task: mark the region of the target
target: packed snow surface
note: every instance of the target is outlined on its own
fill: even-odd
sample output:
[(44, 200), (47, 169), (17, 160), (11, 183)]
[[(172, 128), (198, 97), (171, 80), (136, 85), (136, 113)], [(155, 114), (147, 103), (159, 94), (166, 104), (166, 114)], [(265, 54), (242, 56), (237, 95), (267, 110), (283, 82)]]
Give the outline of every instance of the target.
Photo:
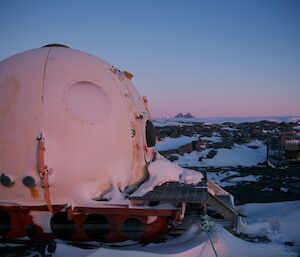
[(175, 138), (173, 138), (167, 137), (163, 139), (156, 144), (155, 149), (157, 151), (165, 151), (169, 150), (176, 149), (181, 146), (185, 145), (199, 139), (199, 135), (195, 135), (191, 137), (186, 136), (182, 136)]
[[(222, 148), (216, 149), (217, 153), (214, 157), (210, 159), (206, 157), (211, 149), (207, 149), (200, 152), (194, 151), (190, 153), (186, 153), (182, 156), (178, 154), (179, 159), (175, 161), (178, 165), (184, 166), (197, 167), (215, 167), (238, 166), (256, 166), (257, 164), (266, 160), (266, 146), (262, 141), (256, 140), (248, 144), (241, 144), (243, 145), (236, 144), (230, 149)], [(202, 161), (198, 161), (200, 157), (203, 157)], [(257, 149), (250, 148), (255, 145)]]
[[(241, 224), (240, 231), (246, 234), (253, 235), (264, 236), (268, 238), (272, 241), (277, 243), (292, 242), (300, 247), (300, 201), (291, 201), (293, 202), (273, 203), (268, 203), (260, 204), (262, 203), (248, 204), (238, 207), (238, 211), (247, 216), (243, 219), (243, 223)], [(300, 252), (300, 248), (298, 249)]]
[[(247, 217), (243, 218), (241, 231), (253, 237), (265, 236), (270, 241), (267, 243), (258, 241), (254, 243), (243, 240), (231, 234), (223, 228), (213, 223), (209, 234), (202, 232), (196, 223), (180, 237), (163, 243), (151, 244), (145, 246), (137, 245), (133, 242), (128, 241), (121, 247), (115, 247), (108, 245), (99, 245), (99, 248), (91, 250), (85, 250), (59, 243), (54, 257), (63, 256), (75, 256), (82, 257), (86, 256), (93, 257), (120, 257), (170, 257), (215, 257), (211, 244), (208, 238), (209, 235), (215, 247), (219, 257), (297, 257), (299, 253), (300, 235), (299, 237), (300, 225), (300, 201), (291, 202), (260, 204), (248, 204), (238, 207), (238, 210)], [(294, 246), (288, 246), (284, 244), (288, 242)]]
[(201, 136), (200, 134), (196, 134), (190, 137), (188, 136), (182, 136), (175, 138), (166, 137), (157, 142), (155, 149), (157, 151), (166, 151), (176, 149), (181, 146), (188, 144), (194, 141), (196, 141), (200, 139), (203, 141), (207, 141), (211, 143), (217, 143), (222, 141), (222, 138), (221, 138), (219, 133), (216, 132), (215, 131), (211, 137), (205, 136)]
[(175, 121), (169, 120), (169, 121), (166, 119), (156, 119), (158, 120), (154, 120), (153, 123), (155, 127), (159, 127), (174, 126), (192, 126), (194, 125), (193, 123), (183, 122), (185, 121), (181, 122)]
[(222, 139), (220, 135), (221, 134), (217, 132), (213, 132), (212, 136), (208, 137), (209, 136), (201, 136), (201, 140), (210, 142), (211, 143), (217, 143), (222, 141)]
[(232, 186), (237, 184), (241, 182), (256, 182), (258, 181), (263, 177), (259, 175), (257, 176), (253, 175), (243, 176), (238, 172), (234, 171), (221, 171), (219, 172), (207, 172), (207, 174), (208, 178), (212, 180), (213, 182), (222, 187)]

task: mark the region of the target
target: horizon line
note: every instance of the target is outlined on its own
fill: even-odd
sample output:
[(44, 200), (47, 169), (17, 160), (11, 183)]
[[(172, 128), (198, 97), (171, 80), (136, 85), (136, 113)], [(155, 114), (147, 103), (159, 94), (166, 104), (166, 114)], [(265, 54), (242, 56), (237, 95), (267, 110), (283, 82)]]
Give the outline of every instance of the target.
[[(260, 115), (254, 116), (256, 115), (237, 116), (202, 116), (194, 116), (192, 113), (193, 118), (183, 118), (186, 119), (201, 119), (214, 118), (218, 119), (218, 118), (222, 119), (220, 118), (278, 118), (282, 117), (293, 118), (299, 117), (300, 119), (300, 114), (296, 115)], [(167, 116), (153, 117), (153, 120), (157, 119), (166, 118), (175, 118), (175, 116), (173, 116), (165, 115)], [(182, 119), (180, 118), (179, 118), (177, 119)], [(183, 112), (182, 114), (184, 115)]]

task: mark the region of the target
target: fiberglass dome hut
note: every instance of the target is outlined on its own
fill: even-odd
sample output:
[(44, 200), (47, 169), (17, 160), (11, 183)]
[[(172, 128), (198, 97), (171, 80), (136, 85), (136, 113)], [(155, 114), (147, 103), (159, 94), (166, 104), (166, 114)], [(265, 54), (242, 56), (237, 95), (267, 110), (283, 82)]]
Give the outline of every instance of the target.
[[(2, 172), (2, 181), (6, 186), (0, 188), (1, 198), (23, 205), (42, 205), (45, 201), (41, 178), (46, 177), (51, 188), (51, 205), (67, 203), (74, 204), (82, 199), (86, 205), (88, 200), (101, 198), (103, 194), (115, 184), (119, 190), (124, 190), (127, 186), (139, 184), (145, 177), (145, 166), (153, 157), (153, 152), (151, 148), (155, 142), (155, 136), (146, 135), (146, 126), (151, 126), (145, 101), (139, 95), (131, 82), (132, 75), (127, 72), (121, 72), (116, 68), (102, 60), (86, 53), (57, 45), (51, 45), (19, 54), (0, 62), (1, 101), (0, 168)], [(37, 166), (46, 165), (46, 168), (40, 167), (37, 173)], [(38, 143), (40, 152), (37, 159)]]
[[(121, 71), (102, 60), (89, 54), (60, 45), (46, 45), (48, 46), (18, 54), (0, 62), (0, 238), (8, 240), (26, 236), (31, 239), (46, 240), (57, 238), (74, 241), (89, 241), (116, 242), (130, 239), (141, 242), (155, 241), (180, 223), (185, 214), (185, 204), (194, 203), (199, 205), (199, 209), (204, 212), (209, 198), (213, 206), (219, 206), (220, 201), (217, 197), (223, 191), (211, 182), (211, 191), (218, 192), (208, 198), (207, 184), (201, 173), (183, 169), (163, 158), (152, 150), (156, 139), (147, 104), (147, 99), (139, 95), (131, 81), (133, 76), (125, 71)], [(229, 215), (229, 219), (236, 225), (235, 216)]]

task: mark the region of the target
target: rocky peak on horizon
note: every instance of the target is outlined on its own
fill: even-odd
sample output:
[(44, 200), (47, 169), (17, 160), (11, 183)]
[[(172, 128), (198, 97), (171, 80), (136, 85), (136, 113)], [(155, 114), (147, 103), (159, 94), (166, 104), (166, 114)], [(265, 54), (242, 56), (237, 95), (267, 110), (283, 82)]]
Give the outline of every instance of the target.
[(173, 117), (176, 118), (196, 118), (190, 113), (188, 113), (184, 114), (180, 113), (175, 116)]

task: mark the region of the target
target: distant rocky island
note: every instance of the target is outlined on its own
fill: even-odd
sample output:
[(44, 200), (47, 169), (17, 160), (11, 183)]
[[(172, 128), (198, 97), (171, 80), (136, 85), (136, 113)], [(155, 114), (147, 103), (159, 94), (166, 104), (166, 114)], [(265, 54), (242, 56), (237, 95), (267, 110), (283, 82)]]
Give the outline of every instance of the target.
[(173, 117), (176, 118), (196, 118), (190, 113), (188, 113), (184, 114), (180, 113), (175, 116)]

